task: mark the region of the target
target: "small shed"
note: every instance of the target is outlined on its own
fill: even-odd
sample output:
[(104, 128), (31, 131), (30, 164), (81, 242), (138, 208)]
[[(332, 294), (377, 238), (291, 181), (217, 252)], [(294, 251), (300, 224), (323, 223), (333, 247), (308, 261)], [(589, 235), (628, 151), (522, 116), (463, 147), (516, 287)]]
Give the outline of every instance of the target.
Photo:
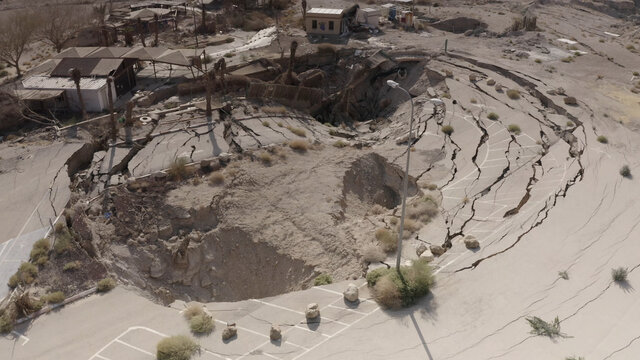
[(306, 29), (308, 34), (313, 35), (339, 35), (346, 31), (347, 27), (343, 20), (344, 20), (344, 9), (313, 8), (306, 12)]

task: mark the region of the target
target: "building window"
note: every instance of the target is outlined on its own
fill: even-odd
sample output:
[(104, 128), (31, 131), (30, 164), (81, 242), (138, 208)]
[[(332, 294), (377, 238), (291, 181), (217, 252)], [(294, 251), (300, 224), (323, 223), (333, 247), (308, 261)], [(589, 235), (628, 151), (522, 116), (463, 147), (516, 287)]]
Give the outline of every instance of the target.
[(334, 21), (329, 21), (329, 30), (334, 30)]
[(312, 29), (317, 29), (317, 20), (312, 20)]

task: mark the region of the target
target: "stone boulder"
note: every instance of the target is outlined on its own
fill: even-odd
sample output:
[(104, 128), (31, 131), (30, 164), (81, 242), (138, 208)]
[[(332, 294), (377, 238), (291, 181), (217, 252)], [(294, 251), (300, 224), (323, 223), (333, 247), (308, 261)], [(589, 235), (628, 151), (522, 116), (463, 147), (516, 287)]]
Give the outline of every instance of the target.
[(351, 302), (355, 302), (358, 301), (359, 297), (359, 291), (358, 287), (354, 284), (350, 283), (347, 287), (347, 288), (343, 293), (344, 299)]
[(428, 248), (424, 243), (420, 243), (417, 247), (416, 250), (416, 254), (417, 256), (421, 256), (424, 252), (428, 250)]
[(480, 246), (479, 241), (473, 236), (466, 236), (464, 240), (465, 247), (468, 249), (478, 249)]
[(429, 262), (433, 261), (435, 257), (434, 256), (431, 251), (427, 249), (427, 250), (421, 253), (419, 257), (419, 258), (428, 262)]
[(488, 78), (487, 81), (487, 85), (489, 86), (493, 86), (497, 83), (496, 82), (494, 79), (490, 78)]
[(307, 307), (305, 311), (305, 317), (309, 320), (318, 318), (320, 315), (319, 305), (316, 303), (310, 303)]
[(275, 324), (272, 324), (270, 331), (270, 340), (273, 341), (278, 341), (282, 339), (282, 334), (281, 330), (279, 326)]
[(574, 106), (578, 104), (576, 98), (571, 96), (568, 96), (564, 98), (564, 103), (567, 105), (574, 105)]
[(431, 245), (429, 249), (431, 253), (435, 256), (440, 256), (445, 253), (445, 249), (441, 246), (437, 245)]
[(237, 330), (235, 322), (230, 324), (227, 324), (227, 327), (223, 330), (222, 335), (222, 340), (225, 341), (229, 340), (236, 336), (237, 336)]

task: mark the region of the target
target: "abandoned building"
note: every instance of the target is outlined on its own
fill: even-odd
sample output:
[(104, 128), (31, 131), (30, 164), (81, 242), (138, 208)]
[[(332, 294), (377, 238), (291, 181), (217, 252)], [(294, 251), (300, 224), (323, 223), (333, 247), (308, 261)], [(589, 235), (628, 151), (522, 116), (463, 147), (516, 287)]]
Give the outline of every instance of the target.
[[(86, 110), (92, 112), (102, 111), (108, 108), (108, 96), (107, 77), (111, 76), (115, 79), (111, 88), (114, 99), (127, 93), (136, 85), (135, 73), (133, 67), (136, 61), (135, 59), (91, 58), (80, 58), (70, 57), (61, 59), (48, 75), (36, 75), (24, 79), (22, 83), (25, 90), (32, 90), (27, 94), (31, 100), (46, 99), (45, 95), (51, 96), (56, 95), (54, 99), (60, 96), (60, 92), (64, 92), (64, 102), (58, 101), (53, 103), (57, 109), (64, 104), (68, 105), (71, 110), (76, 110), (80, 109), (80, 103), (74, 82), (69, 73), (71, 69), (79, 69), (81, 74), (80, 89)], [(39, 106), (51, 106), (52, 101), (39, 103)]]
[(313, 8), (308, 10), (306, 16), (306, 25), (307, 33), (311, 35), (340, 35), (347, 31), (347, 25), (344, 21), (344, 9)]

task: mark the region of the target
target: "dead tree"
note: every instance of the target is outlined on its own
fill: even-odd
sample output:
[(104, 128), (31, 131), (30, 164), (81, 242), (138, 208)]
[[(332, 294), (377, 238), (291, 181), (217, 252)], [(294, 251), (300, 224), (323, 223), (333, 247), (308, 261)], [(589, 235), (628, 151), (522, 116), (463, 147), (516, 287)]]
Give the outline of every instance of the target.
[(22, 54), (26, 50), (33, 39), (39, 25), (32, 13), (29, 11), (18, 11), (0, 22), (0, 59), (15, 68), (19, 78), (22, 74), (19, 66)]
[(137, 20), (137, 29), (138, 35), (143, 47), (146, 47), (144, 30), (143, 27), (142, 21), (139, 17)]
[(223, 94), (226, 94), (225, 72), (226, 70), (226, 62), (224, 58), (221, 58), (221, 59), (217, 61), (214, 67), (214, 70), (218, 72), (218, 74), (223, 92)]
[(78, 68), (73, 68), (69, 70), (69, 74), (74, 82), (76, 86), (77, 94), (79, 101), (80, 106), (83, 120), (87, 120), (87, 115), (82, 95), (80, 83), (82, 76), (81, 72)]

